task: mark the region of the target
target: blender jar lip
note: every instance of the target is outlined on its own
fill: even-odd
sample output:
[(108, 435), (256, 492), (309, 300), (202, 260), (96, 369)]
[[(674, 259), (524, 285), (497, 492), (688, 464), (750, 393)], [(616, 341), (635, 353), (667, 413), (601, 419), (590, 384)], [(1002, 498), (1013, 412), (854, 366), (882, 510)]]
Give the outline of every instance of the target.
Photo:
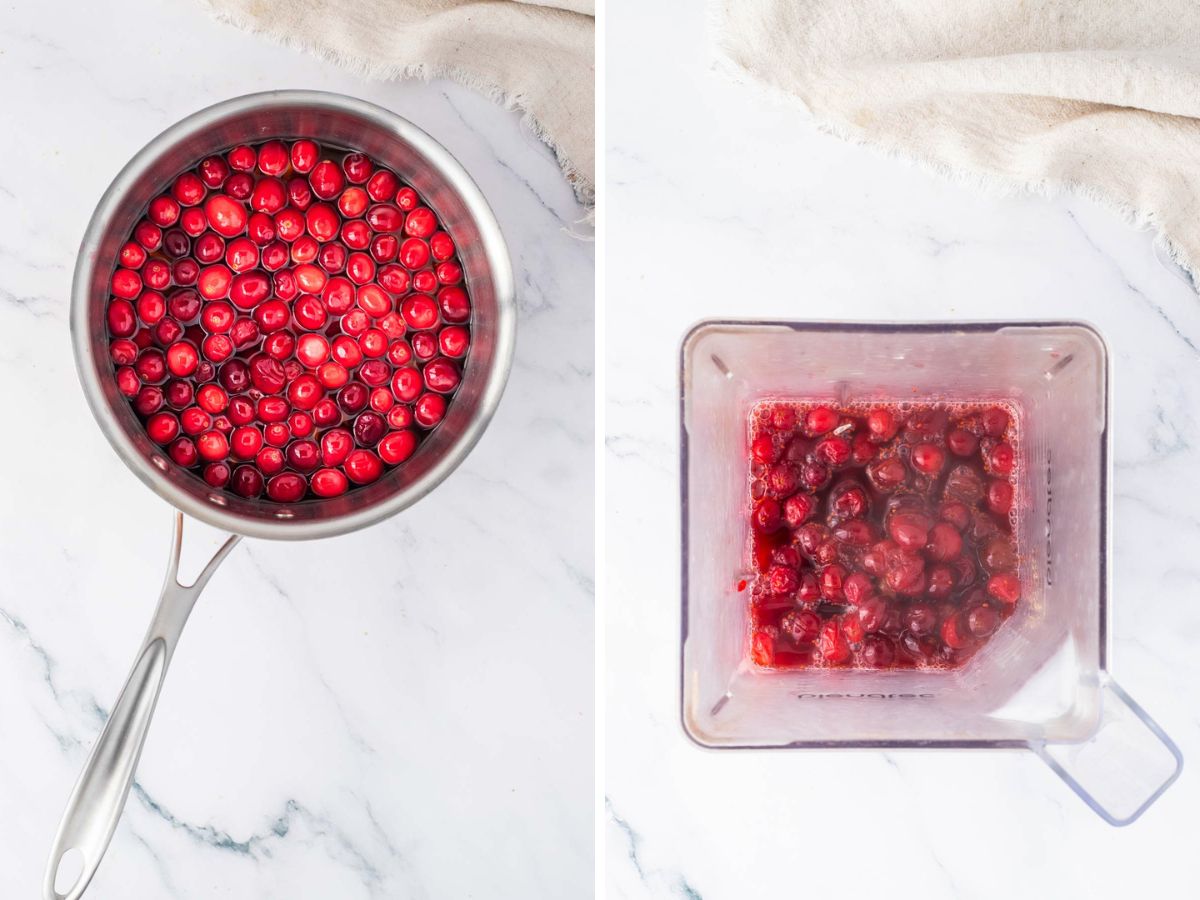
[(944, 333), (989, 334), (1011, 329), (1072, 328), (1086, 332), (1099, 344), (1105, 417), (1100, 437), (1100, 528), (1101, 532), (1099, 594), (1098, 671), (1106, 673), (1108, 661), (1108, 614), (1110, 525), (1108, 511), (1111, 502), (1110, 451), (1111, 376), (1109, 344), (1097, 326), (1083, 319), (943, 320), (860, 320), (755, 319), (712, 317), (696, 320), (683, 334), (679, 348), (680, 534), (681, 609), (679, 655), (679, 712), (682, 731), (694, 745), (706, 750), (855, 749), (1027, 749), (1032, 745), (1026, 739), (799, 740), (782, 743), (744, 743), (711, 741), (695, 731), (688, 719), (685, 655), (689, 624), (689, 565), (688, 482), (689, 442), (686, 421), (688, 395), (687, 382), (689, 356), (696, 339), (708, 331), (721, 328), (766, 329), (818, 333), (849, 332), (884, 333), (905, 332), (929, 334)]

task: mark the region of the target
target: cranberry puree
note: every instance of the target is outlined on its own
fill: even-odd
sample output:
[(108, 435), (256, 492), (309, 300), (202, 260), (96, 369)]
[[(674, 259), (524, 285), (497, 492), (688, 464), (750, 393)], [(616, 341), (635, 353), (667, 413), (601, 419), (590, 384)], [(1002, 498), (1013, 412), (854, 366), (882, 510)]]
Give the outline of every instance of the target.
[(749, 476), (750, 551), (754, 576), (749, 585), (750, 620), (749, 655), (759, 667), (946, 668), (960, 665), (993, 636), (1020, 600), (1014, 495), (1018, 444), (1014, 409), (1006, 404), (923, 403), (826, 405), (809, 402), (771, 400), (759, 402), (751, 411)]
[(175, 462), (212, 486), (243, 497), (286, 502), (332, 497), (375, 481), (410, 457), (452, 404), (469, 348), (471, 307), (454, 241), (414, 189), (364, 154), (319, 145), (311, 140), (270, 140), (208, 157), (180, 175), (150, 204), (122, 247), (111, 280), (106, 322), (115, 381), (149, 436)]

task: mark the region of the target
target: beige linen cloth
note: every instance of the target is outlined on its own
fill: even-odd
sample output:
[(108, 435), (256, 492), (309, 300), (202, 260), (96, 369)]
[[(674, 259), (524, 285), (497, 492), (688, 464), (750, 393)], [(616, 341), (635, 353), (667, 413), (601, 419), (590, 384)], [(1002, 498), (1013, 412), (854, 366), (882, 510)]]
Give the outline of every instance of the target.
[(205, 0), (219, 18), (270, 37), (286, 45), (310, 51), (374, 78), (451, 78), (523, 112), (537, 134), (554, 148), (559, 162), (581, 199), (590, 203), (594, 196), (595, 163), (594, 110), (594, 0), (315, 0)]
[(714, 0), (714, 36), (728, 63), (773, 88), (799, 99), (822, 125), (839, 134), (993, 189), (1073, 190), (1113, 207), (1135, 224), (1156, 228), (1172, 256), (1197, 281), (1200, 249), (1200, 1), (1183, 0)]

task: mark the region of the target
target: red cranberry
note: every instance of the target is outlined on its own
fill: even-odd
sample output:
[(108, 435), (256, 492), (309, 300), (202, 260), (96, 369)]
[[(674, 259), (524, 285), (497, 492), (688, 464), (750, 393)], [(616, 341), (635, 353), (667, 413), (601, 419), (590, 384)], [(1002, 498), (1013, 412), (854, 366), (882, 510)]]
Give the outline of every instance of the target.
[(248, 173), (235, 173), (228, 178), (223, 188), (224, 192), (230, 197), (238, 201), (244, 201), (249, 198), (253, 190), (254, 180)]
[(1006, 442), (1000, 442), (993, 447), (988, 458), (990, 473), (1003, 477), (1010, 475), (1014, 467), (1014, 452), (1012, 446)]
[(332, 242), (323, 245), (318, 254), (318, 263), (323, 270), (330, 274), (338, 274), (345, 270), (347, 262), (347, 252), (345, 247), (331, 238)]
[(455, 245), (450, 235), (442, 230), (433, 234), (430, 238), (430, 244), (433, 255), (436, 260), (443, 261), (449, 260), (453, 256), (456, 251)]
[(820, 589), (823, 598), (830, 601), (843, 599), (844, 582), (847, 572), (841, 565), (833, 564), (825, 567), (819, 574)]
[(791, 595), (799, 588), (799, 580), (797, 572), (792, 568), (780, 565), (770, 567), (767, 573), (767, 579), (771, 589), (774, 593), (782, 595)]
[(273, 476), (267, 483), (266, 491), (269, 498), (278, 502), (295, 502), (302, 499), (307, 490), (307, 482), (303, 476), (295, 473), (286, 472)]
[(348, 480), (342, 472), (331, 468), (325, 468), (317, 471), (311, 476), (310, 483), (311, 490), (316, 496), (324, 498), (333, 497), (345, 493), (349, 486)]
[(175, 224), (178, 220), (180, 212), (179, 204), (171, 197), (162, 195), (152, 200), (148, 209), (148, 216), (150, 220), (161, 227), (166, 228)]
[(1010, 418), (1008, 413), (997, 407), (993, 407), (984, 411), (981, 418), (984, 432), (989, 436), (995, 438), (1003, 437), (1008, 427)]
[(945, 463), (945, 452), (935, 444), (925, 442), (914, 446), (911, 453), (911, 459), (915, 469), (925, 475), (935, 476), (940, 473)]
[(996, 631), (1000, 623), (1000, 616), (995, 610), (988, 606), (977, 606), (967, 614), (967, 628), (971, 635), (977, 638), (986, 638)]
[(946, 646), (954, 650), (960, 650), (969, 646), (971, 642), (971, 636), (960, 614), (954, 614), (942, 622), (941, 637)]
[(865, 665), (872, 668), (888, 668), (894, 663), (896, 654), (894, 645), (892, 641), (883, 637), (873, 636), (865, 639), (862, 651), (862, 658)]
[(858, 605), (873, 593), (873, 588), (870, 578), (862, 572), (853, 572), (844, 579), (843, 586), (843, 592), (847, 601), (854, 605)]
[(892, 492), (904, 484), (907, 479), (907, 471), (902, 461), (894, 456), (875, 460), (866, 467), (867, 475), (873, 486), (878, 490), (884, 493)]
[(201, 179), (209, 189), (219, 189), (230, 174), (230, 167), (224, 159), (211, 155), (200, 162), (198, 170)]
[(790, 496), (785, 502), (783, 508), (783, 517), (789, 527), (794, 529), (799, 527), (805, 522), (812, 517), (816, 510), (816, 500), (812, 495), (803, 493)]
[(867, 428), (872, 440), (882, 443), (890, 440), (896, 435), (899, 426), (896, 416), (891, 410), (884, 408), (875, 408), (867, 415)]
[(947, 447), (955, 456), (964, 457), (970, 457), (977, 451), (979, 441), (975, 435), (962, 428), (956, 428), (949, 432), (946, 439)]
[(408, 235), (413, 237), (426, 238), (430, 237), (436, 229), (437, 221), (431, 210), (425, 207), (417, 207), (409, 213), (404, 222), (404, 232)]
[(318, 145), (313, 141), (306, 139), (294, 141), (290, 150), (290, 158), (293, 169), (298, 173), (306, 174), (312, 171), (319, 158), (320, 151)]
[(467, 293), (459, 286), (448, 286), (440, 290), (437, 296), (439, 305), (443, 316), (447, 322), (459, 324), (467, 322), (470, 317), (470, 303)]
[(1003, 572), (992, 575), (987, 582), (987, 593), (1006, 605), (1012, 606), (1020, 599), (1021, 591), (1018, 577), (1013, 572)]
[(151, 440), (161, 445), (165, 445), (176, 438), (179, 433), (179, 422), (175, 415), (168, 412), (160, 412), (151, 416), (146, 423), (146, 431)]
[(344, 469), (349, 480), (357, 484), (366, 484), (377, 480), (382, 473), (382, 463), (377, 455), (369, 450), (363, 449), (355, 449), (347, 457), (344, 464)]
[(837, 619), (830, 619), (822, 626), (819, 638), (818, 647), (823, 658), (828, 664), (837, 665), (850, 661), (851, 652)]
[(987, 508), (995, 515), (1003, 517), (1007, 516), (1011, 508), (1014, 493), (1013, 486), (1008, 482), (994, 479), (988, 483), (986, 498)]
[(309, 175), (309, 183), (314, 194), (321, 200), (332, 200), (341, 192), (345, 185), (345, 179), (341, 170), (336, 164), (329, 160), (323, 160), (314, 167)]
[(402, 462), (412, 455), (416, 448), (417, 438), (413, 432), (404, 429), (390, 432), (379, 441), (377, 451), (382, 460), (390, 465), (394, 465)]
[(784, 614), (780, 621), (780, 632), (788, 636), (794, 644), (810, 644), (817, 639), (821, 626), (821, 619), (811, 611), (797, 610), (792, 610)]

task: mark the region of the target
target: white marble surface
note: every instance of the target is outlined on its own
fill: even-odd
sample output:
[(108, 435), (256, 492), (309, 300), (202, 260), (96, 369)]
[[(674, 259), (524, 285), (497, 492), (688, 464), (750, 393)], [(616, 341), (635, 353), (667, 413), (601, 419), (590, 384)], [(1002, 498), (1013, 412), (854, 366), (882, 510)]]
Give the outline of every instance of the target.
[(245, 92), (290, 87), (331, 89), (367, 98), (406, 115), (447, 145), (477, 179), (505, 229), (516, 265), (520, 310), (517, 358), (506, 396), (489, 431), (461, 469), (419, 506), (367, 532), (311, 544), (244, 543), (225, 563), (200, 601), (172, 666), (126, 815), (88, 896), (128, 898), (551, 898), (587, 896), (593, 880), (592, 755), (593, 245), (576, 222), (584, 216), (548, 151), (510, 113), (453, 84), (373, 84), (210, 20), (198, 1), (6, 4), (0, 13), (0, 392), (5, 423), (0, 510), (0, 897), (39, 897), (44, 861), (68, 792), (129, 666), (158, 594), (170, 533), (171, 511), (124, 468), (102, 438), (81, 398), (70, 355), (67, 307), (73, 257), (91, 210), (117, 168), (159, 130), (204, 105)]
[[(991, 199), (814, 131), (796, 110), (728, 80), (710, 65), (701, 4), (677, 0), (649, 6), (624, 0), (609, 4), (607, 227), (607, 749), (606, 872), (608, 897), (740, 900), (759, 897), (954, 898), (1178, 896), (1195, 872), (1200, 752), (1200, 566), (1194, 549), (1200, 537), (1200, 299), (1176, 271), (1156, 261), (1150, 234), (1134, 232), (1105, 210), (1079, 200)], [(1105, 825), (1029, 752), (705, 752), (688, 743), (679, 724), (677, 353), (681, 333), (697, 318), (716, 315), (866, 319), (1082, 317), (1097, 323), (1111, 343), (1115, 369), (1115, 544), (1112, 672), (1180, 745), (1188, 762), (1180, 779), (1140, 821), (1122, 830)]]

